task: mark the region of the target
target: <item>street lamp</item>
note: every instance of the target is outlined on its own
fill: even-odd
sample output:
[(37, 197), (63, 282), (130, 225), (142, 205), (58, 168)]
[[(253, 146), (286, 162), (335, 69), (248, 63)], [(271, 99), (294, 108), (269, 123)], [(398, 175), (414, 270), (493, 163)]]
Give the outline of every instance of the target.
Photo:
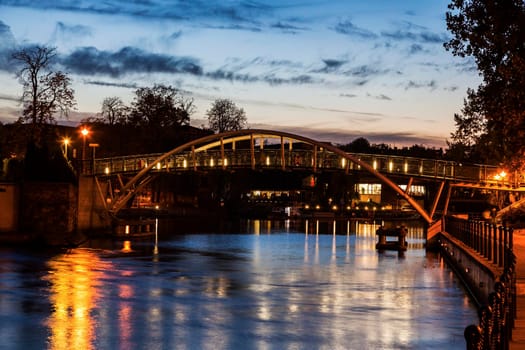
[(68, 149), (68, 144), (70, 143), (70, 139), (68, 137), (64, 137), (63, 139), (64, 149), (64, 154), (67, 161), (68, 159), (68, 152), (67, 147)]
[(82, 171), (83, 171), (85, 167), (84, 162), (85, 164), (86, 152), (86, 138), (89, 133), (89, 130), (85, 127), (83, 127), (81, 131), (81, 133), (83, 137), (83, 141), (82, 158)]

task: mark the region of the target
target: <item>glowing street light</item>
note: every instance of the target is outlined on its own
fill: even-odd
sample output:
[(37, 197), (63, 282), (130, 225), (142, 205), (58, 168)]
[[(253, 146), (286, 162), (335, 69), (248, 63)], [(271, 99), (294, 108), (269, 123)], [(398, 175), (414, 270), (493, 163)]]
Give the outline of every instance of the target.
[(89, 130), (85, 127), (83, 127), (81, 131), (81, 133), (83, 137), (83, 141), (82, 156), (82, 171), (84, 171), (85, 165), (84, 165), (86, 157), (86, 138), (89, 133)]
[(70, 142), (70, 139), (68, 137), (64, 137), (62, 141), (64, 146), (64, 154), (67, 161), (68, 158), (68, 151), (67, 149)]

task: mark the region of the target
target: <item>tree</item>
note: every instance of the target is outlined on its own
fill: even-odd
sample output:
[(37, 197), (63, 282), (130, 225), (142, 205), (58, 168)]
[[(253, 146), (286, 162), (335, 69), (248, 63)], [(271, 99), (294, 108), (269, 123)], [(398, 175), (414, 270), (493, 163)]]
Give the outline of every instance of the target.
[(247, 121), (245, 113), (243, 109), (236, 106), (235, 103), (228, 99), (217, 99), (212, 104), (211, 108), (207, 112), (209, 128), (218, 133), (229, 131), (240, 130), (246, 127)]
[(124, 104), (121, 98), (117, 97), (108, 97), (103, 100), (102, 105), (101, 114), (100, 112), (101, 118), (98, 120), (104, 123), (110, 125), (114, 125), (119, 124), (121, 125), (126, 123), (128, 111), (128, 107)]
[(148, 126), (156, 128), (171, 127), (175, 127), (183, 125), (188, 125), (190, 121), (190, 116), (194, 111), (193, 99), (183, 97), (181, 93), (173, 87), (160, 84), (155, 84), (152, 88), (146, 87), (140, 88), (136, 90), (134, 99), (129, 116), (129, 121), (132, 125), (139, 126)]
[(525, 136), (525, 40), (525, 4), (523, 0), (494, 1), (472, 0), (453, 0), (446, 15), (447, 26), (454, 36), (449, 42), (445, 43), (445, 48), (460, 57), (473, 57), (483, 81), (476, 90), (469, 90), (461, 113), (455, 116), (457, 130), (452, 136), (453, 144), (460, 145), (472, 154), (484, 154), (498, 162), (502, 162), (511, 169), (518, 170), (524, 168), (525, 144), (523, 140)]
[(371, 145), (367, 139), (363, 137), (359, 137), (348, 144), (342, 147), (342, 149), (348, 152), (363, 153), (369, 153), (371, 149)]
[(34, 133), (40, 129), (46, 124), (50, 124), (54, 123), (56, 114), (59, 113), (61, 117), (67, 117), (69, 110), (75, 106), (74, 95), (74, 91), (71, 87), (71, 80), (68, 75), (60, 71), (52, 71), (53, 62), (56, 56), (56, 49), (43, 46), (34, 46), (25, 48), (13, 53), (12, 58), (20, 63), (21, 67), (17, 75), (23, 87), (22, 101), (23, 105), (23, 116), (18, 120), (23, 123), (30, 123), (33, 127), (33, 139), (36, 135)]

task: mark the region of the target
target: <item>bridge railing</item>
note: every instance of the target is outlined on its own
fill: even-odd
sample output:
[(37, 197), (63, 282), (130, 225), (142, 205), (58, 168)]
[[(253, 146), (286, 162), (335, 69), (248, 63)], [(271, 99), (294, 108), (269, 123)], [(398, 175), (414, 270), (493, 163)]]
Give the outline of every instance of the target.
[[(300, 149), (289, 150), (273, 149), (257, 149), (253, 151), (242, 149), (235, 150), (227, 149), (222, 151), (214, 149), (198, 152), (186, 151), (170, 156), (151, 170), (171, 170), (209, 169), (217, 167), (254, 167), (330, 169), (359, 170), (361, 166), (334, 153), (321, 149), (315, 151)], [(498, 185), (510, 184), (509, 180), (495, 180), (498, 170), (496, 166), (478, 165), (464, 165), (454, 162), (441, 160), (423, 159), (409, 157), (351, 153), (350, 155), (366, 163), (378, 171), (383, 173), (436, 178)], [(98, 175), (128, 172), (136, 172), (156, 161), (162, 153), (95, 159), (92, 174)]]

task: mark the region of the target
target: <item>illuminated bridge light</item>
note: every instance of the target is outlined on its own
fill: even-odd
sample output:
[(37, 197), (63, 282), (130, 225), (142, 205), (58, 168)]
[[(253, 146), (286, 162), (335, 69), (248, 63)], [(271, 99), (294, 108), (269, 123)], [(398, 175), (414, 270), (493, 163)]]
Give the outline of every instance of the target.
[(160, 162), (158, 162), (157, 164), (157, 168), (159, 171), (162, 167)]
[(187, 168), (187, 161), (185, 158), (183, 161), (183, 168)]
[(110, 171), (109, 168), (110, 167), (105, 167), (105, 170), (104, 171), (106, 175), (108, 175)]
[(390, 159), (388, 167), (390, 173), (391, 172), (393, 171), (393, 161), (391, 160)]
[(376, 170), (377, 170), (377, 162), (375, 159), (373, 162), (373, 169)]
[(269, 166), (270, 164), (270, 158), (268, 155), (266, 158), (266, 166)]
[(408, 164), (405, 160), (404, 167), (404, 172), (407, 173), (408, 171)]
[(345, 168), (346, 164), (346, 160), (347, 159), (343, 158), (341, 160), (341, 167), (344, 168)]
[(228, 166), (228, 159), (226, 158), (224, 158), (223, 161), (224, 166)]
[(214, 165), (214, 160), (212, 157), (210, 160), (210, 167), (213, 167)]

